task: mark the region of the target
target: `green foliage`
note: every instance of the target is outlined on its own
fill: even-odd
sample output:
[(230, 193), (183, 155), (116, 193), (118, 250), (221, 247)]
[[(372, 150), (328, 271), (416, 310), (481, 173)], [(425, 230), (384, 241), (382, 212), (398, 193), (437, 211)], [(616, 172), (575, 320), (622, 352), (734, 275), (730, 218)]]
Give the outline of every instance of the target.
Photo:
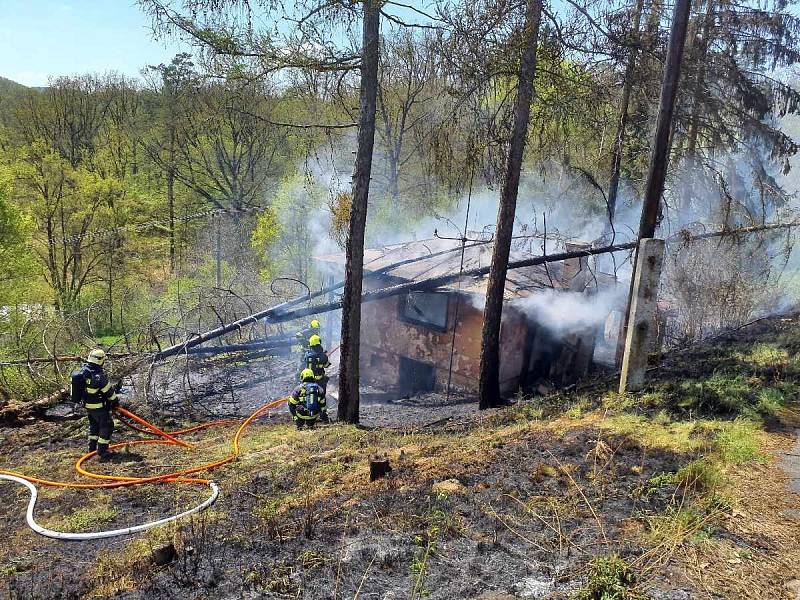
[(759, 390), (757, 394), (757, 399), (756, 410), (759, 414), (767, 416), (773, 416), (779, 413), (780, 409), (786, 405), (787, 401), (786, 397), (780, 389), (771, 387)]
[(36, 277), (33, 256), (30, 251), (29, 246), (33, 228), (31, 219), (11, 202), (12, 192), (12, 174), (10, 168), (0, 165), (0, 280), (7, 283), (0, 288), (0, 304), (15, 303), (27, 300), (31, 301), (36, 298), (26, 294), (29, 285)]
[(276, 265), (269, 253), (278, 240), (281, 233), (281, 227), (276, 214), (273, 208), (268, 207), (258, 215), (256, 227), (254, 228), (251, 240), (251, 246), (257, 253), (261, 267), (259, 274), (264, 281), (269, 281), (276, 276)]
[(314, 270), (313, 257), (319, 244), (328, 235), (325, 211), (326, 192), (310, 177), (297, 172), (283, 180), (272, 200), (272, 205), (261, 212), (258, 217), (256, 226), (251, 237), (251, 247), (256, 251), (262, 280), (267, 281), (277, 276), (288, 275), (304, 281), (310, 280)]
[(758, 461), (763, 461), (764, 457), (761, 455), (758, 435), (761, 429), (756, 423), (743, 419), (738, 419), (730, 423), (727, 423), (715, 437), (716, 450), (724, 463), (738, 465)]
[(588, 580), (587, 584), (574, 595), (575, 600), (637, 600), (646, 597), (635, 589), (637, 578), (635, 573), (628, 563), (616, 553), (611, 555), (597, 557), (590, 562)]
[(717, 489), (722, 483), (722, 475), (718, 468), (710, 461), (706, 459), (699, 459), (691, 462), (684, 466), (674, 475), (673, 482), (680, 487), (684, 489), (700, 492), (708, 492)]

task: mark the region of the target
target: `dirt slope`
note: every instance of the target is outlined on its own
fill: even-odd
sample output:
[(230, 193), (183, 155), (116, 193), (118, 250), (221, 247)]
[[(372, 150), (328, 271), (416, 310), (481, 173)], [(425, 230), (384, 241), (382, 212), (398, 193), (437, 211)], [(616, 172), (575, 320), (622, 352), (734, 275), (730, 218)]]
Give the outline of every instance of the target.
[[(21, 488), (0, 482), (0, 591), (8, 597), (261, 598), (581, 598), (794, 598), (800, 570), (800, 496), (789, 490), (796, 432), (791, 428), (800, 389), (800, 322), (775, 318), (698, 348), (667, 357), (644, 395), (620, 398), (601, 383), (570, 394), (526, 400), (513, 409), (477, 414), (463, 408), (411, 402), (434, 426), (366, 429), (335, 425), (310, 432), (295, 432), (280, 410), (254, 425), (244, 439), (242, 459), (213, 473), (223, 492), (215, 508), (196, 519), (139, 536), (100, 542), (62, 543), (41, 538), (24, 526), (26, 494)], [(158, 485), (108, 492), (45, 491), (36, 516), (51, 527), (95, 531), (153, 518), (195, 503), (206, 493), (200, 486)], [(83, 448), (82, 424), (42, 423), (0, 433), (0, 467), (77, 481), (71, 466)], [(174, 452), (164, 447), (146, 447), (119, 463), (94, 468), (141, 475), (194, 464), (227, 453), (232, 426), (194, 434), (195, 451)], [(368, 455), (386, 454), (394, 469), (388, 478), (369, 483)], [(171, 541), (178, 556), (166, 567), (152, 564), (152, 550)], [(437, 415), (457, 417), (437, 424)]]

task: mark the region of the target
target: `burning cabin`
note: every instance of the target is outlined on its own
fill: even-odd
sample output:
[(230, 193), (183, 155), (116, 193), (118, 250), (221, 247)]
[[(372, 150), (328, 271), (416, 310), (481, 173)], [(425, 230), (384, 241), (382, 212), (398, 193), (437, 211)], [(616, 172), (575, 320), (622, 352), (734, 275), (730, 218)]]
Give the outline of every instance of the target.
[[(425, 291), (415, 291), (366, 303), (362, 307), (360, 370), (362, 383), (377, 388), (397, 398), (450, 388), (467, 393), (477, 392), (483, 312), (488, 275)], [(506, 282), (501, 338), (500, 383), (502, 394), (509, 395), (519, 390), (533, 389), (542, 384), (560, 386), (578, 379), (597, 361), (615, 344), (613, 328), (593, 326), (557, 334), (519, 301), (547, 290), (555, 290), (565, 294), (593, 293), (598, 287), (614, 285), (614, 279), (609, 275), (591, 274), (586, 257), (562, 262), (510, 270)], [(364, 264), (365, 274), (386, 271), (364, 279), (364, 291), (456, 273), (462, 269), (460, 241), (433, 239), (408, 242), (365, 251)], [(466, 245), (462, 270), (490, 265), (492, 244)], [(346, 257), (342, 253), (316, 257), (325, 269), (343, 272)], [(511, 261), (532, 257), (528, 252), (512, 251)]]

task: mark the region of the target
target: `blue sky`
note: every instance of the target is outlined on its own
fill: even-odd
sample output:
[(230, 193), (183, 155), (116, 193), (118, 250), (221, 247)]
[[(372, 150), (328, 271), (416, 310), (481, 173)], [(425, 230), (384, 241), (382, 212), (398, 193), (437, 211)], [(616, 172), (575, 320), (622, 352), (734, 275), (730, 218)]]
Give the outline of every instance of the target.
[(132, 0), (0, 0), (0, 75), (28, 86), (47, 86), (48, 77), (92, 72), (100, 73), (112, 70), (131, 76), (136, 76), (145, 65), (167, 62), (184, 47), (173, 41), (167, 44), (152, 40), (148, 19)]

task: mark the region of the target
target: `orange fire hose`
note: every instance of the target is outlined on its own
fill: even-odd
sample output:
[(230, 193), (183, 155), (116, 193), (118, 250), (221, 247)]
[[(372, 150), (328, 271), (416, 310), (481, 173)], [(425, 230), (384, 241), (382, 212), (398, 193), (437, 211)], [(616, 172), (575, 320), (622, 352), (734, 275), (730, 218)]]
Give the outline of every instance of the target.
[[(186, 476), (220, 467), (234, 461), (241, 453), (240, 438), (249, 424), (265, 412), (285, 402), (288, 398), (284, 397), (263, 405), (242, 421), (233, 438), (231, 453), (223, 459), (193, 467), (161, 475), (145, 477), (132, 477), (105, 475), (94, 473), (83, 468), (83, 463), (97, 454), (93, 451), (84, 455), (74, 465), (79, 474), (92, 479), (103, 481), (103, 483), (82, 483), (54, 481), (30, 476), (20, 473), (0, 469), (0, 474), (17, 477), (36, 484), (51, 487), (81, 489), (106, 489), (151, 483), (175, 482), (179, 483), (208, 484), (210, 480)], [(160, 435), (161, 439), (155, 438), (112, 444), (110, 449), (132, 445), (156, 444), (179, 445), (190, 448), (189, 444), (177, 440), (174, 436), (183, 435), (211, 427), (235, 423), (240, 421), (223, 420), (206, 423), (169, 433), (164, 432), (143, 419), (124, 409), (117, 409), (124, 415), (137, 421)]]
[(149, 429), (154, 433), (172, 442), (172, 443), (180, 445), (186, 448), (191, 448), (191, 445), (175, 438), (156, 427), (143, 419), (121, 407), (117, 405), (116, 409), (119, 413), (131, 419)]
[[(190, 476), (205, 471), (209, 471), (234, 461), (241, 453), (240, 438), (251, 422), (267, 411), (287, 401), (289, 397), (283, 397), (264, 404), (242, 421), (228, 419), (209, 422), (171, 432), (165, 432), (137, 415), (121, 407), (115, 408), (120, 414), (142, 425), (147, 430), (125, 423), (131, 428), (139, 432), (146, 433), (152, 432), (160, 437), (117, 443), (108, 447), (115, 448), (133, 445), (155, 444), (176, 445), (189, 449), (194, 447), (176, 437), (212, 427), (240, 423), (239, 427), (233, 437), (231, 451), (227, 456), (219, 460), (193, 467), (155, 476), (143, 477), (113, 476), (94, 473), (83, 468), (83, 464), (97, 453), (91, 452), (81, 456), (75, 464), (76, 471), (86, 477), (100, 481), (96, 483), (83, 483), (56, 481), (30, 476), (17, 472), (0, 469), (0, 479), (9, 479), (25, 485), (29, 489), (31, 496), (27, 511), (28, 525), (38, 533), (56, 539), (80, 540), (97, 539), (141, 531), (193, 513), (214, 503), (219, 490), (212, 480)], [(78, 489), (108, 489), (152, 483), (169, 483), (207, 484), (212, 488), (212, 496), (200, 505), (180, 514), (153, 522), (124, 529), (93, 533), (76, 533), (58, 532), (42, 527), (35, 522), (33, 517), (37, 496), (35, 484), (50, 487)], [(338, 350), (338, 346), (329, 352), (332, 354)]]

